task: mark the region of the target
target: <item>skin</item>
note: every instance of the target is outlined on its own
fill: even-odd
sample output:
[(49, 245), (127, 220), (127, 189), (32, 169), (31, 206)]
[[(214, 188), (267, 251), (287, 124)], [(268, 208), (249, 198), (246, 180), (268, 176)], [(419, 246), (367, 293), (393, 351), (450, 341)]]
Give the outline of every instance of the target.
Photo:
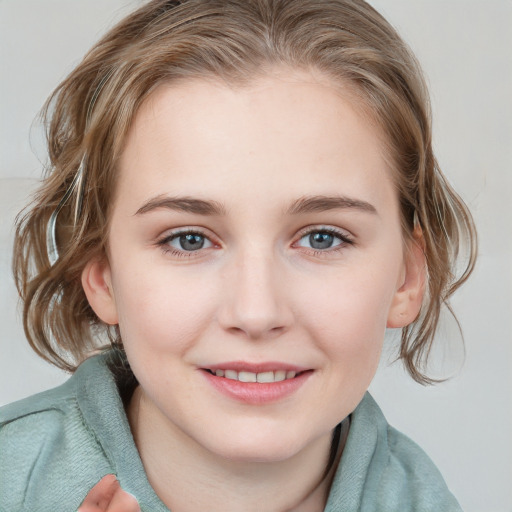
[[(417, 244), (406, 247), (401, 229), (398, 199), (383, 146), (384, 134), (364, 116), (349, 94), (317, 74), (279, 69), (240, 89), (212, 80), (193, 80), (160, 87), (139, 110), (126, 142), (110, 226), (108, 256), (88, 263), (81, 280), (92, 308), (105, 323), (119, 325), (129, 362), (140, 383), (127, 413), (149, 480), (160, 498), (171, 510), (323, 511), (332, 476), (323, 480), (333, 428), (353, 411), (362, 398), (377, 369), (386, 327), (401, 327), (415, 320), (421, 305), (424, 281), (424, 257)], [(245, 404), (224, 395), (211, 386), (202, 369), (228, 361), (277, 361), (309, 369), (310, 375), (296, 392), (274, 403)], [(154, 205), (163, 199), (177, 196), (212, 201), (223, 210), (210, 215)], [(296, 211), (290, 206), (310, 196), (349, 197), (341, 207)], [(200, 232), (205, 245), (199, 250), (183, 250), (177, 231)], [(311, 232), (331, 243), (330, 248), (311, 243)], [(337, 232), (331, 239), (325, 229)]]
[(114, 475), (110, 474), (103, 477), (91, 490), (77, 512), (140, 512), (140, 508), (135, 498), (130, 494), (122, 490), (119, 483)]

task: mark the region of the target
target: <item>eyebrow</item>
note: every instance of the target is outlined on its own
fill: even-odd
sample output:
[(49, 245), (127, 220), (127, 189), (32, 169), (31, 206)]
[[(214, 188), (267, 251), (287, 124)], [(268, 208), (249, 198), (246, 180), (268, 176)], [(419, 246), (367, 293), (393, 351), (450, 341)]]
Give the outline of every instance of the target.
[(287, 211), (288, 214), (294, 215), (308, 213), (320, 212), (337, 209), (353, 209), (368, 213), (377, 214), (376, 208), (371, 204), (365, 201), (344, 196), (305, 196), (294, 201)]
[(142, 207), (137, 210), (136, 215), (144, 214), (152, 211), (156, 209), (167, 209), (186, 212), (195, 214), (212, 216), (216, 215), (221, 216), (226, 214), (225, 208), (219, 203), (215, 201), (205, 200), (189, 197), (171, 197), (162, 195), (153, 198), (146, 202)]
[[(142, 207), (137, 210), (136, 215), (144, 214), (157, 209), (167, 209), (208, 216), (221, 216), (226, 215), (226, 209), (222, 204), (216, 201), (199, 199), (187, 196), (183, 197), (172, 197), (161, 195), (153, 198), (146, 202)], [(368, 213), (377, 214), (376, 208), (371, 204), (365, 201), (344, 196), (315, 196), (304, 196), (294, 201), (285, 213), (289, 215), (296, 215), (308, 213), (320, 212), (337, 209), (353, 209)]]

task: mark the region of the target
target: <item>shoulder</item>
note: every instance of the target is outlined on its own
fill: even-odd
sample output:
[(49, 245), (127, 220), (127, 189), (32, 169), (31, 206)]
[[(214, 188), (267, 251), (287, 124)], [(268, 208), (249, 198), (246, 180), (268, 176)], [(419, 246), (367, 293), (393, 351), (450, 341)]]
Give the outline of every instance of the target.
[(442, 510), (448, 512), (460, 512), (461, 510), (456, 500), (449, 490), (439, 470), (425, 452), (412, 440), (392, 427), (388, 425), (383, 449), (380, 451), (383, 455), (382, 459), (378, 465), (383, 469), (380, 479), (380, 487), (385, 495), (387, 489), (394, 489), (394, 494), (388, 496), (390, 503), (396, 503), (397, 509), (404, 510), (404, 505), (408, 506), (410, 510), (427, 511)]
[(370, 395), (367, 393), (352, 415), (352, 421), (350, 431), (333, 487), (333, 506), (329, 511), (338, 511), (334, 504), (344, 503), (343, 511), (388, 512), (461, 512), (460, 506), (447, 487), (441, 474), (432, 461), (418, 445), (388, 424), (378, 406)]
[(4, 406), (0, 407), (0, 425), (2, 428), (13, 422), (17, 422), (32, 415), (50, 411), (58, 411), (63, 412), (67, 409), (69, 405), (68, 401), (74, 396), (74, 384), (73, 379), (69, 379), (63, 384), (55, 388), (48, 390), (42, 392)]
[[(97, 480), (98, 471), (90, 471), (86, 469), (95, 466), (101, 474), (102, 468), (107, 474), (109, 465), (95, 437), (84, 420), (78, 401), (78, 383), (85, 377), (83, 369), (79, 375), (75, 375), (61, 386), (27, 398), (0, 408), (0, 480), (2, 489), (0, 493), (0, 510), (18, 511), (23, 510), (41, 510), (43, 506), (41, 500), (42, 495), (52, 503), (45, 503), (46, 510), (61, 510), (59, 503), (66, 503), (66, 511), (72, 505), (76, 509), (83, 499), (79, 490), (82, 481), (85, 489), (90, 489)], [(76, 490), (76, 498), (71, 497)]]
[(0, 468), (6, 468), (9, 456), (23, 456), (22, 462), (33, 457), (40, 453), (41, 446), (50, 443), (54, 444), (62, 438), (63, 431), (67, 430), (74, 421), (77, 412), (75, 407), (73, 379), (69, 379), (66, 383), (58, 387), (29, 397), (0, 408), (0, 445), (2, 449), (0, 453)]

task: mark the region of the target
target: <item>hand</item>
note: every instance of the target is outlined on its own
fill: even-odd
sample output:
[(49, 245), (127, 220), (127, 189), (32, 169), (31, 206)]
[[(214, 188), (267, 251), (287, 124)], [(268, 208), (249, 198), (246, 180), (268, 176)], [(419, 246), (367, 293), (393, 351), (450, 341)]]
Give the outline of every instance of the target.
[(118, 481), (113, 473), (105, 476), (92, 488), (79, 508), (77, 512), (142, 512), (137, 501), (134, 496), (122, 490)]

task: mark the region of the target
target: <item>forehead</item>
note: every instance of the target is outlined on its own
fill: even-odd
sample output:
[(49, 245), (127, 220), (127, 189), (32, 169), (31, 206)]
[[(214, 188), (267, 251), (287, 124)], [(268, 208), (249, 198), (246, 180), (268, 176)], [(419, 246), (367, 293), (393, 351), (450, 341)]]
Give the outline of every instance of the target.
[(218, 195), (221, 201), (230, 191), (240, 197), (241, 191), (265, 194), (269, 186), (290, 198), (306, 193), (313, 194), (331, 192), (333, 187), (378, 196), (384, 183), (389, 190), (391, 173), (386, 162), (384, 137), (380, 129), (367, 114), (350, 89), (337, 86), (321, 75), (305, 72), (276, 72), (260, 77), (244, 87), (234, 87), (217, 80), (196, 79), (160, 86), (139, 109), (127, 138), (120, 162), (119, 196), (128, 194), (142, 202), (146, 195), (169, 194)]

